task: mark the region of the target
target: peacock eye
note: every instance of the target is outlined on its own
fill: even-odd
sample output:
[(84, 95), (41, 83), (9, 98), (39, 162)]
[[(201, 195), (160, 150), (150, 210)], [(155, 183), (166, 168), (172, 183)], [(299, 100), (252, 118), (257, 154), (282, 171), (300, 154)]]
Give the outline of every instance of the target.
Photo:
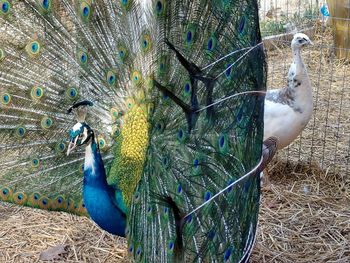
[(298, 41), (299, 43), (303, 43), (303, 39), (299, 39)]

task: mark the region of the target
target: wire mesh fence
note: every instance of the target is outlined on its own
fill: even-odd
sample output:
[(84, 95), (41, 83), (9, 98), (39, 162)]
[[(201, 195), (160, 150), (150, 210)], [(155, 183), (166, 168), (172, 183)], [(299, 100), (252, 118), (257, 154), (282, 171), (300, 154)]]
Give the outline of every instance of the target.
[(299, 139), (290, 146), (279, 153), (279, 158), (289, 163), (308, 162), (313, 162), (320, 166), (324, 171), (334, 173), (350, 179), (350, 68), (350, 0), (297, 0), (259, 0), (260, 9), (261, 29), (267, 51), (269, 71), (268, 78), (268, 89), (283, 87), (287, 85), (287, 76), (292, 57), (290, 46), (290, 42), (294, 33), (299, 32), (304, 32), (315, 42), (314, 46), (305, 49), (302, 54), (310, 77), (313, 88), (314, 111), (311, 119)]

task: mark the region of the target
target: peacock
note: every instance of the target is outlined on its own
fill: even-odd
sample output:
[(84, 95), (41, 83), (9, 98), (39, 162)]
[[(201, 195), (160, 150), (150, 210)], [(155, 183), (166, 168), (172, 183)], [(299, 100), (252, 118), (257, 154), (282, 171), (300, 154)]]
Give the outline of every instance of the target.
[(277, 138), (267, 138), (263, 144), (264, 93), (266, 81), (266, 63), (259, 28), (257, 0), (0, 0), (0, 192), (0, 200), (26, 206), (53, 211), (62, 211), (89, 217), (108, 232), (127, 237), (129, 255), (137, 262), (247, 262), (255, 241), (260, 197), (260, 173), (277, 148)]
[(279, 89), (274, 89), (267, 91), (265, 98), (264, 119), (264, 138), (266, 139), (272, 136), (278, 137), (278, 149), (282, 149), (292, 143), (307, 125), (312, 115), (313, 107), (313, 100), (311, 82), (301, 55), (301, 50), (302, 48), (313, 44), (307, 35), (300, 33), (296, 33), (291, 41), (291, 45), (293, 56), (293, 61), (291, 64), (288, 74), (288, 84), (286, 87)]
[[(313, 43), (308, 36), (302, 33), (296, 33), (291, 42), (291, 47), (293, 56), (293, 60), (289, 68), (287, 86), (279, 89), (271, 89), (266, 92), (264, 108), (264, 140), (272, 137), (276, 138), (278, 150), (286, 147), (292, 143), (301, 133), (308, 123), (311, 118), (313, 110), (313, 99), (311, 82), (305, 65), (301, 55), (301, 50), (305, 47), (313, 44)], [(261, 176), (263, 184), (263, 189), (268, 190), (270, 189), (270, 182), (268, 173), (266, 170), (265, 173), (261, 173)]]

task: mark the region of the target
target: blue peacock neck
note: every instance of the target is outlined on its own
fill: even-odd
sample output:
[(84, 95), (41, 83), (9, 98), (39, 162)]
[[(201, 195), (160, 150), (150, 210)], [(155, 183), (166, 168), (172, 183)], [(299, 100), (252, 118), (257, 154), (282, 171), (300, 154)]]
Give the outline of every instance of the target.
[(96, 183), (100, 183), (102, 185), (107, 185), (106, 177), (106, 173), (104, 167), (103, 161), (98, 149), (98, 148), (93, 135), (91, 139), (91, 143), (89, 143), (86, 147), (85, 152), (84, 173), (84, 184), (87, 183), (92, 183), (96, 186)]
[(110, 187), (107, 182), (106, 174), (102, 158), (93, 135), (91, 141), (86, 147), (85, 155), (83, 195), (85, 206), (91, 218), (103, 229), (113, 234), (121, 236), (125, 236), (126, 220), (126, 214), (124, 210), (124, 204), (119, 200), (118, 195), (120, 195), (120, 190)]

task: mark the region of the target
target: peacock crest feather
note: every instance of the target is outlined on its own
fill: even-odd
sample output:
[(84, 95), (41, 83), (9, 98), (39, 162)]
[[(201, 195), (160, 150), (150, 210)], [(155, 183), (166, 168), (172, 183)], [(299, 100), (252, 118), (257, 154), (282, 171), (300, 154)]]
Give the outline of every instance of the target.
[[(260, 193), (260, 185), (257, 166), (261, 161), (263, 130), (263, 97), (249, 92), (265, 90), (266, 67), (259, 29), (257, 0), (148, 0), (14, 0), (0, 2), (0, 200), (32, 207), (89, 216), (82, 193), (88, 191), (87, 164), (101, 164), (100, 176), (108, 182), (108, 186), (101, 183), (125, 222), (130, 254), (137, 262), (238, 262), (247, 260), (255, 239)], [(67, 156), (71, 141), (69, 132), (77, 122), (95, 134), (90, 141), (91, 148), (80, 147)], [(85, 159), (88, 148), (93, 152), (93, 161)], [(80, 110), (83, 104), (89, 104), (87, 112)], [(76, 112), (76, 118), (67, 114), (67, 110)], [(109, 218), (97, 218), (108, 225)], [(73, 133), (75, 142), (80, 139)], [(83, 132), (83, 128), (74, 132)]]

